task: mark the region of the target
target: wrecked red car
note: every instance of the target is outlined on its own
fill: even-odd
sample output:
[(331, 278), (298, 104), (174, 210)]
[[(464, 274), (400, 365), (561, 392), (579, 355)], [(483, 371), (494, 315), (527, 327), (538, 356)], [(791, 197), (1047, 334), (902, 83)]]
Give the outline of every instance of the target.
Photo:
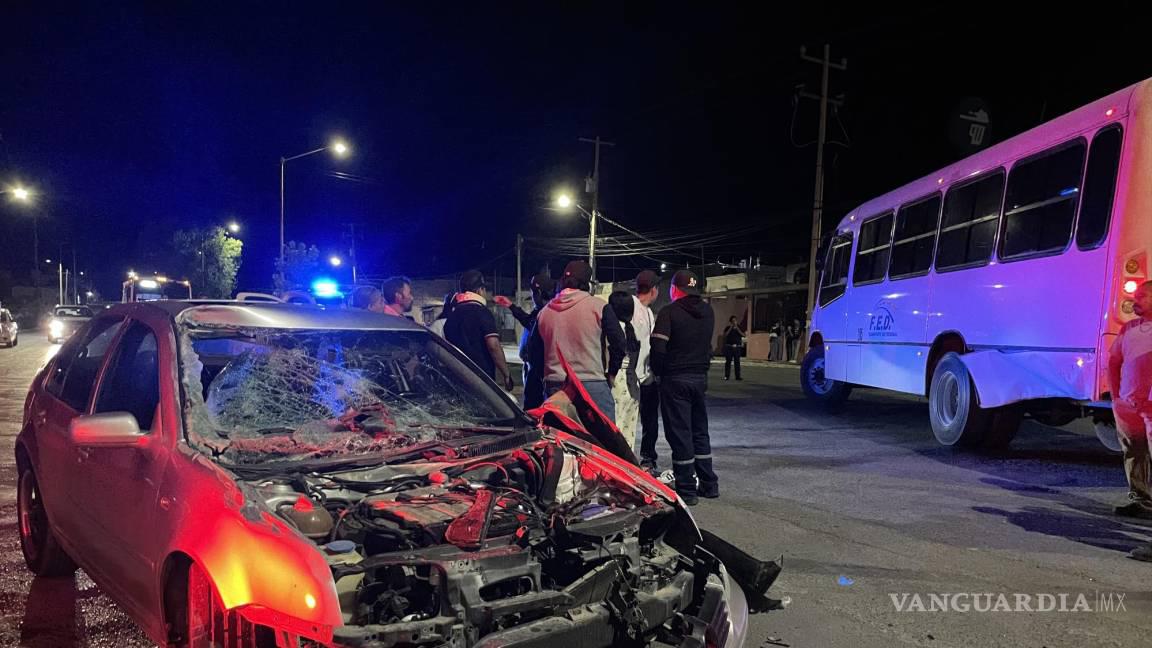
[(155, 302), (119, 305), (100, 314), (65, 345), (32, 384), (16, 449), (21, 547), (30, 570), (45, 576), (70, 574), (78, 564), (156, 640), (164, 646), (533, 647), (645, 645), (654, 641), (688, 647), (743, 645), (748, 613), (774, 606), (764, 594), (780, 570), (777, 563), (753, 558), (697, 527), (676, 494), (638, 468), (627, 446), (576, 386), (568, 412), (547, 407), (527, 415), (453, 347), (407, 320), (368, 313), (279, 304)]

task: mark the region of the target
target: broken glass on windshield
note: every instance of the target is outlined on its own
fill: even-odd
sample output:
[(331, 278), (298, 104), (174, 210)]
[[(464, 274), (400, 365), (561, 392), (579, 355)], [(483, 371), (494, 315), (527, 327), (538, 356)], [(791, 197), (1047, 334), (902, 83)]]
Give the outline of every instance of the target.
[(512, 424), (517, 413), (503, 396), (425, 331), (290, 331), (278, 329), (187, 328), (182, 346), (188, 404), (186, 411), (191, 442), (235, 463), (254, 463), (278, 459), (320, 457), (385, 450), (438, 439), (448, 430), (463, 430)]

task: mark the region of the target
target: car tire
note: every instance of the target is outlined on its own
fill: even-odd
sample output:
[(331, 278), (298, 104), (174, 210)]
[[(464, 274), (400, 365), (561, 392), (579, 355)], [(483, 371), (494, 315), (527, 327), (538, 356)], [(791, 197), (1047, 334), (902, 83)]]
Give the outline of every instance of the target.
[(213, 583), (203, 568), (193, 562), (188, 566), (186, 588), (186, 610), (177, 620), (181, 625), (181, 633), (173, 645), (182, 648), (276, 648), (276, 635), (271, 629), (250, 623), (234, 611), (226, 610)]
[(18, 346), (18, 335), (11, 340), (10, 347), (14, 347)]
[(818, 403), (827, 409), (834, 409), (840, 407), (850, 396), (853, 386), (849, 383), (828, 379), (824, 375), (824, 348), (818, 345), (809, 349), (801, 364), (800, 371), (800, 377), (801, 385), (806, 396), (810, 400)]
[(69, 576), (77, 569), (76, 565), (59, 544), (50, 526), (46, 509), (38, 485), (35, 473), (30, 466), (22, 465), (18, 475), (17, 512), (21, 550), (27, 566), (34, 574), (44, 577), (56, 577)]

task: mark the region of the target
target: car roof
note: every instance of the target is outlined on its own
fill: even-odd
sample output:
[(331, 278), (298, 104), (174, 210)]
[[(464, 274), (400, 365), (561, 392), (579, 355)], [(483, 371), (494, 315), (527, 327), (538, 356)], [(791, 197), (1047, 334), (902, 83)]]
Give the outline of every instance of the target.
[(165, 314), (178, 323), (201, 328), (279, 328), (295, 330), (353, 330), (418, 331), (427, 329), (406, 318), (382, 314), (360, 309), (344, 308), (335, 309), (309, 305), (261, 302), (160, 300), (116, 305), (105, 312), (111, 314), (151, 311)]

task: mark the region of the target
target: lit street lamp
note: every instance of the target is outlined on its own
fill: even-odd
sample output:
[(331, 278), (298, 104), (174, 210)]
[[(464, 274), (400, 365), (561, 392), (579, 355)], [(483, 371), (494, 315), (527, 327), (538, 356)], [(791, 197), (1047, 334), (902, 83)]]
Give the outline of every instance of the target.
[(228, 231), (233, 234), (238, 233), (241, 229), (239, 224), (235, 221), (231, 221), (227, 226)]
[(555, 200), (556, 205), (561, 209), (568, 209), (574, 206), (582, 213), (589, 218), (590, 224), (590, 228), (588, 248), (588, 261), (594, 282), (596, 276), (595, 271), (596, 267), (595, 260), (595, 249), (596, 229), (598, 212), (595, 208), (590, 212), (566, 194), (559, 194)]
[(330, 265), (334, 267), (338, 267), (342, 265), (342, 259), (338, 256), (334, 255), (329, 257), (329, 261)]
[(279, 261), (282, 270), (284, 265), (285, 243), (285, 168), (287, 162), (330, 150), (338, 157), (344, 157), (350, 153), (350, 148), (344, 140), (336, 139), (328, 145), (293, 156), (280, 158), (280, 234)]
[[(10, 194), (13, 201), (27, 205), (31, 205), (34, 194), (33, 191), (21, 185), (15, 185), (0, 192)], [(38, 284), (39, 269), (36, 261), (39, 257), (38, 216), (37, 211), (32, 210), (33, 228), (33, 280)]]

